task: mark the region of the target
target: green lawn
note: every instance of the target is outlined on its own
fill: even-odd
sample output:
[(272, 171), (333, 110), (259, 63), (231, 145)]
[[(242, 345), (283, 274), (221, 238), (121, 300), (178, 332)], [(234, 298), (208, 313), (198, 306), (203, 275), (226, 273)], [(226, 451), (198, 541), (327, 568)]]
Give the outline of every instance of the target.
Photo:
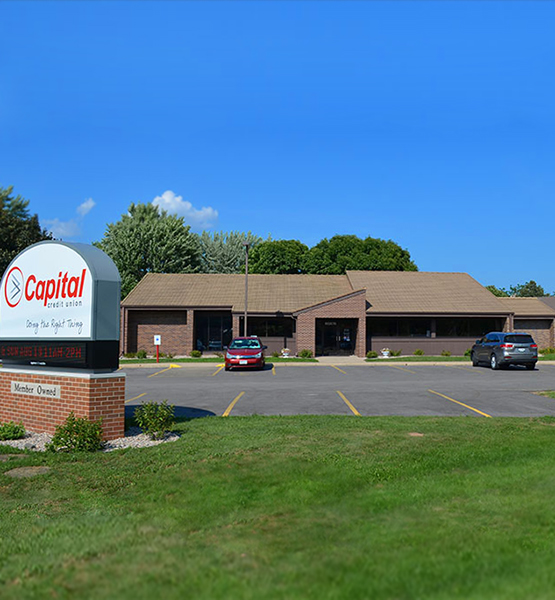
[[(555, 418), (474, 418), (329, 417), (215, 417), (180, 423), (181, 441), (152, 448), (91, 455), (27, 455), (20, 461), (0, 462), (0, 587), (2, 600), (57, 598), (140, 599), (350, 599), (553, 599), (555, 582)], [(50, 465), (51, 473), (31, 479), (10, 479), (2, 473), (16, 465)]]

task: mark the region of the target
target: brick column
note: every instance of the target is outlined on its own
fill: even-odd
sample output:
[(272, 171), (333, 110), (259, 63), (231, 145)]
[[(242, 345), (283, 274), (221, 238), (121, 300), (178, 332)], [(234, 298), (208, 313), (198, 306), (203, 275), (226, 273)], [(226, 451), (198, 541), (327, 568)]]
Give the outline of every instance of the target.
[(62, 424), (72, 410), (76, 417), (86, 417), (92, 420), (103, 420), (103, 437), (106, 441), (124, 436), (125, 388), (125, 374), (120, 372), (101, 374), (58, 371), (49, 371), (29, 368), (19, 369), (5, 367), (0, 370), (0, 422), (22, 421), (25, 429), (35, 432), (45, 432), (53, 434), (57, 425)]

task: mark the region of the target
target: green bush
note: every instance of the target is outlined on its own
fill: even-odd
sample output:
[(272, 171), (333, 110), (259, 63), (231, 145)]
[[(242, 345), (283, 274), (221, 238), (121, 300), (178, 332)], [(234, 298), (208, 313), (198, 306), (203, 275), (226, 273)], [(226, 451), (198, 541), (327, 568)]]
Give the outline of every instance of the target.
[(199, 350), (193, 350), (190, 352), (190, 356), (194, 358), (199, 358), (202, 356), (202, 352)]
[(168, 356), (166, 357), (170, 359), (174, 358), (174, 357), (173, 353), (168, 352), (166, 356)]
[(423, 356), (425, 354), (424, 350), (420, 349), (416, 349), (413, 354), (417, 356)]
[(378, 357), (378, 353), (376, 351), (370, 350), (372, 351), (368, 351), (366, 355), (366, 358), (371, 359), (377, 358)]
[(471, 348), (469, 348), (464, 352), (464, 356), (469, 357), (470, 357), (472, 352)]
[(147, 354), (146, 350), (142, 349), (140, 349), (136, 354), (137, 358), (140, 359), (145, 359), (147, 358)]
[(555, 354), (555, 348), (553, 347), (545, 347), (547, 348), (539, 349), (539, 353), (543, 355), (550, 354)]
[(137, 354), (136, 352), (128, 352), (130, 353), (125, 353), (123, 354), (124, 358), (136, 358)]
[(393, 350), (390, 352), (392, 357), (396, 357), (401, 356), (402, 351), (401, 349), (399, 350), (393, 351)]
[(299, 357), (302, 358), (312, 358), (313, 356), (313, 351), (309, 349), (302, 349), (298, 354)]
[(451, 356), (451, 352), (447, 350), (442, 350), (441, 352), (441, 356), (443, 356), (447, 357)]
[(98, 421), (90, 421), (87, 417), (76, 418), (72, 410), (63, 424), (57, 426), (51, 443), (47, 445), (47, 450), (55, 452), (58, 451), (88, 451), (92, 452), (101, 449), (103, 444), (102, 439), (102, 420)]
[(280, 356), (280, 353), (276, 351), (272, 352), (271, 356), (274, 358), (276, 358)]
[(6, 423), (0, 424), (0, 440), (12, 440), (21, 439), (25, 437), (25, 430), (22, 422), (18, 423), (11, 421)]
[(160, 403), (154, 402), (143, 403), (136, 409), (134, 417), (139, 427), (153, 439), (160, 439), (164, 437), (165, 432), (171, 429), (174, 424), (174, 405), (168, 405), (166, 400)]

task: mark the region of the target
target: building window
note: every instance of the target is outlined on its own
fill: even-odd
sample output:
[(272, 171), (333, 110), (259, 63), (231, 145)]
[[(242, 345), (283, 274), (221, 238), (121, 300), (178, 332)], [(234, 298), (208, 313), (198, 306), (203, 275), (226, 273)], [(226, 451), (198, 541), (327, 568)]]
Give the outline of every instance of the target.
[(431, 319), (427, 318), (367, 318), (367, 335), (375, 337), (431, 337), (432, 326)]
[[(248, 335), (255, 335), (261, 337), (283, 337), (289, 338), (293, 337), (295, 321), (290, 317), (278, 317), (274, 318), (260, 317), (248, 317)], [(240, 316), (240, 335), (244, 335), (244, 317)]]
[(500, 319), (492, 318), (472, 318), (468, 317), (456, 318), (442, 318), (436, 318), (436, 337), (469, 337), (478, 338), (491, 331), (499, 331), (502, 329)]

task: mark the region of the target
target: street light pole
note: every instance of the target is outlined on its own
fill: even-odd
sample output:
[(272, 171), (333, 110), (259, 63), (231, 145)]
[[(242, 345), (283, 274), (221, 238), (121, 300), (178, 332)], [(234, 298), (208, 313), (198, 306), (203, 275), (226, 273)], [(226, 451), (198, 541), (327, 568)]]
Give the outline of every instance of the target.
[(247, 327), (248, 305), (248, 260), (249, 246), (249, 242), (243, 242), (243, 246), (245, 246), (245, 294), (244, 317), (244, 336), (247, 337)]

